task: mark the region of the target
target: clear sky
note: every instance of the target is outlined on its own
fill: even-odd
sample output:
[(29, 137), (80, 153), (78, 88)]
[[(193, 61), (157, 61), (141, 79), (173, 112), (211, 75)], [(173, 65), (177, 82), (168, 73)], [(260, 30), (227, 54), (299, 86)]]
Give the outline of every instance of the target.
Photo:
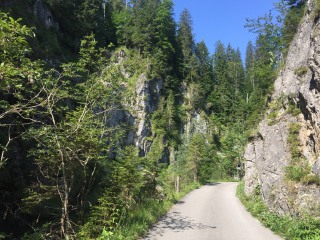
[(175, 5), (174, 10), (177, 23), (180, 15), (184, 8), (187, 8), (191, 14), (193, 22), (193, 31), (197, 42), (204, 40), (211, 54), (213, 53), (215, 48), (215, 43), (219, 40), (223, 42), (226, 47), (230, 43), (234, 49), (239, 48), (244, 59), (245, 55), (245, 52), (247, 44), (249, 40), (255, 41), (255, 35), (249, 32), (247, 28), (243, 28), (246, 22), (245, 18), (254, 19), (263, 15), (273, 8), (273, 4), (277, 0), (173, 0)]

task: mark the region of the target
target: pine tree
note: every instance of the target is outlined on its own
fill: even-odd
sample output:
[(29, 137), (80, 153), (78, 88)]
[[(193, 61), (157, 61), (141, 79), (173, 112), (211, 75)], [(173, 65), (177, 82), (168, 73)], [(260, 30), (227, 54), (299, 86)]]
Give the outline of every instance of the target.
[(246, 48), (246, 54), (245, 63), (245, 67), (247, 71), (253, 67), (255, 59), (255, 51), (253, 43), (250, 41), (249, 41)]

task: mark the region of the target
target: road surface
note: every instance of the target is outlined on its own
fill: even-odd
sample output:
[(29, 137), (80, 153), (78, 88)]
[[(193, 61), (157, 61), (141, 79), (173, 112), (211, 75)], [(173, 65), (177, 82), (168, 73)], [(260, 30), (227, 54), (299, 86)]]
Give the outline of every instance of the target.
[(190, 193), (173, 207), (158, 223), (153, 226), (149, 232), (143, 239), (146, 240), (280, 240), (281, 238), (275, 235), (268, 229), (262, 226), (260, 222), (252, 217), (244, 208), (235, 194), (238, 183), (213, 183), (204, 186)]

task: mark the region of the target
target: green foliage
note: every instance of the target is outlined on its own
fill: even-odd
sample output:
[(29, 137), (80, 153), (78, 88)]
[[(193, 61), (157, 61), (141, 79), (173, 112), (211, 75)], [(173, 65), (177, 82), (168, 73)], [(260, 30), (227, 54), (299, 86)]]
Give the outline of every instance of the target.
[(308, 68), (304, 66), (300, 66), (302, 67), (297, 67), (299, 68), (295, 69), (294, 74), (300, 77), (304, 76), (307, 72), (308, 70)]
[(204, 154), (207, 152), (205, 148), (206, 145), (204, 136), (203, 135), (199, 133), (195, 133), (190, 140), (190, 142), (188, 146), (188, 150), (187, 154), (186, 165), (187, 168), (191, 173), (193, 177), (193, 182), (197, 182), (199, 178), (199, 170), (201, 162), (204, 160)]
[(6, 59), (6, 63), (20, 61), (25, 58), (25, 54), (30, 51), (26, 38), (27, 37), (35, 36), (34, 35), (31, 29), (20, 23), (22, 19), (15, 20), (6, 13), (0, 12), (0, 45), (2, 50), (0, 57), (3, 63)]
[(199, 68), (198, 70), (198, 74), (200, 79), (199, 81), (200, 87), (200, 95), (204, 98), (200, 101), (202, 105), (204, 101), (206, 101), (205, 97), (207, 97), (213, 89), (212, 78), (213, 80), (213, 72), (211, 59), (208, 48), (207, 47), (204, 41), (200, 42), (196, 46), (195, 52)]
[[(285, 171), (286, 175), (285, 175), (287, 179), (298, 182), (303, 181), (304, 181), (304, 178), (308, 175), (310, 171), (310, 167), (308, 166), (304, 166), (300, 164), (298, 165), (290, 165), (286, 167)], [(308, 178), (306, 178), (306, 181), (308, 181)]]
[(0, 238), (1, 240), (6, 238), (7, 237), (6, 234), (5, 234), (1, 232), (0, 233)]
[(288, 138), (287, 140), (290, 148), (291, 156), (293, 161), (297, 161), (301, 156), (301, 151), (299, 147), (300, 145), (299, 134), (301, 126), (299, 123), (291, 123), (289, 126), (289, 131)]
[(123, 208), (122, 203), (116, 195), (116, 194), (111, 191), (107, 190), (98, 200), (98, 204), (92, 207), (89, 218), (85, 224), (81, 227), (77, 236), (81, 239), (85, 239), (101, 237), (102, 240), (104, 235), (108, 235), (112, 236), (112, 232), (118, 227), (119, 221), (121, 217), (121, 212)]
[(314, 3), (314, 8), (312, 14), (313, 18), (316, 19), (319, 17), (320, 13), (320, 2), (319, 0), (315, 0)]
[(152, 118), (152, 132), (159, 136), (160, 135), (166, 140), (169, 146), (177, 147), (175, 146), (180, 142), (180, 138), (178, 130), (177, 121), (176, 119), (178, 118), (177, 114), (178, 114), (177, 108), (174, 97), (173, 92), (170, 91), (166, 101), (166, 103), (164, 98), (161, 98), (160, 100), (158, 109), (153, 113)]
[(275, 124), (276, 122), (277, 116), (278, 118), (279, 110), (280, 110), (282, 106), (282, 102), (281, 99), (277, 99), (272, 101), (271, 102), (269, 106), (269, 110), (270, 112), (267, 117), (269, 120), (269, 121), (268, 125), (270, 126)]
[(59, 39), (55, 30), (51, 29), (47, 30), (43, 28), (39, 28), (36, 36), (39, 42), (39, 46), (34, 46), (36, 53), (37, 51), (37, 56), (57, 57), (60, 57), (62, 54), (62, 50)]
[(287, 3), (289, 5), (289, 9), (287, 11), (284, 21), (283, 32), (283, 36), (285, 44), (285, 48), (288, 49), (296, 33), (297, 29), (304, 14), (306, 6), (306, 1), (302, 0), (304, 1), (297, 1), (294, 3), (291, 2)]
[[(58, 0), (46, 0), (46, 1), (54, 12), (57, 19), (65, 31), (74, 38), (80, 39), (89, 34), (94, 33), (100, 41), (102, 43), (114, 40), (114, 30), (111, 22), (109, 10), (109, 4), (101, 0), (70, 0), (62, 2)], [(76, 48), (78, 42), (74, 42), (72, 47)]]
[(138, 204), (130, 211), (129, 211), (124, 215), (120, 225), (115, 231), (111, 239), (117, 240), (119, 239), (134, 240), (143, 235), (147, 233), (148, 229), (162, 216), (178, 201), (184, 196), (191, 191), (199, 187), (199, 184), (190, 184), (184, 186), (179, 193), (174, 193), (174, 197), (160, 201), (157, 199), (147, 199), (140, 204)]
[[(285, 107), (287, 108), (285, 112), (285, 113), (290, 114), (295, 117), (299, 115), (301, 112), (297, 105), (293, 100), (293, 96), (289, 96), (283, 95), (276, 99), (272, 100), (268, 107), (269, 109), (269, 113), (267, 117), (270, 120), (268, 124), (270, 126), (280, 121), (281, 117), (282, 116), (278, 116), (281, 109)], [(293, 126), (292, 124), (290, 128), (289, 126), (289, 131), (291, 134), (289, 138), (294, 138), (294, 135), (299, 133), (294, 129), (298, 126)], [(289, 141), (290, 141), (294, 142), (295, 141), (290, 139)]]
[(306, 215), (301, 217), (301, 218), (285, 216), (279, 216), (272, 212), (270, 212), (261, 198), (260, 195), (246, 196), (244, 193), (244, 184), (240, 183), (237, 189), (237, 195), (241, 201), (247, 209), (252, 215), (260, 220), (265, 226), (269, 228), (276, 233), (280, 235), (286, 239), (292, 239), (296, 240), (303, 239), (318, 239), (320, 235), (320, 219), (316, 218)]
[(194, 46), (195, 46), (193, 33), (192, 26), (192, 18), (190, 12), (186, 9), (184, 9), (181, 14), (180, 16), (180, 20), (178, 24), (177, 37), (177, 42), (179, 47), (179, 51), (181, 60), (180, 65), (180, 69), (179, 69), (181, 73), (183, 78), (188, 82), (192, 81), (193, 70), (194, 66), (193, 62), (195, 61), (195, 57), (193, 56), (194, 52)]
[(300, 145), (299, 134), (301, 126), (299, 123), (291, 123), (289, 126), (289, 132), (287, 141), (290, 149), (291, 155), (291, 159), (290, 164), (286, 167), (285, 171), (286, 175), (285, 175), (288, 180), (290, 180), (298, 182), (303, 182), (303, 180), (306, 176), (306, 180), (309, 178), (307, 177), (310, 172), (310, 167), (308, 163), (304, 158), (301, 152)]
[(307, 174), (309, 175), (304, 176), (302, 180), (302, 182), (309, 185), (314, 184), (319, 186), (320, 184), (320, 177), (316, 175), (312, 174)]
[(142, 199), (137, 198), (141, 192), (141, 189), (150, 177), (150, 173), (144, 160), (144, 159), (139, 157), (137, 150), (132, 147), (128, 147), (123, 151), (119, 150), (116, 160), (113, 165), (112, 178), (112, 184), (115, 189), (119, 188), (118, 192), (118, 196), (125, 205), (125, 207), (129, 209), (132, 204)]
[[(93, 182), (96, 176), (96, 165), (108, 159), (104, 155), (108, 152), (107, 139), (104, 124), (104, 115), (108, 113), (116, 103), (113, 93), (117, 91), (117, 84), (111, 84), (114, 79), (105, 78), (100, 82), (97, 77), (90, 74), (94, 71), (95, 64), (99, 65), (98, 54), (94, 47), (95, 42), (92, 36), (84, 39), (82, 43), (81, 58), (75, 65), (69, 64), (63, 66), (63, 80), (50, 75), (43, 75), (37, 83), (44, 91), (40, 96), (46, 100), (40, 103), (43, 111), (38, 111), (37, 115), (47, 120), (29, 128), (24, 137), (27, 141), (33, 140), (36, 144), (29, 152), (29, 157), (33, 158), (38, 171), (34, 171), (34, 175), (39, 177), (39, 184), (31, 185), (24, 200), (28, 212), (32, 215), (32, 210), (51, 203), (55, 209), (62, 208), (61, 218), (51, 218), (53, 222), (60, 222), (61, 234), (67, 238), (74, 235), (74, 226), (71, 219), (72, 215), (71, 204), (76, 212), (81, 215)], [(82, 82), (71, 87), (72, 83), (66, 77), (83, 76)], [(77, 107), (71, 108), (61, 103), (68, 100), (75, 102)], [(52, 229), (52, 234), (57, 234), (58, 229)], [(104, 85), (109, 84), (113, 87), (108, 88)]]
[[(0, 13), (0, 131), (1, 169), (0, 190), (4, 197), (0, 202), (0, 210), (6, 209), (5, 225), (23, 225), (13, 237), (28, 239), (61, 238), (98, 239), (136, 239), (185, 192), (213, 179), (228, 179), (242, 174), (236, 170), (241, 164), (245, 141), (244, 132), (255, 126), (264, 114), (267, 97), (270, 93), (282, 50), (292, 37), (301, 15), (300, 3), (290, 1), (290, 12), (282, 29), (283, 19), (276, 25), (271, 14), (252, 22), (252, 27), (258, 30), (257, 42), (248, 44), (245, 68), (238, 50), (218, 42), (214, 53), (211, 57), (205, 42), (195, 43), (192, 28), (192, 18), (187, 10), (183, 10), (178, 25), (173, 19), (173, 2), (169, 0), (107, 0), (46, 0), (59, 23), (59, 29), (46, 29), (29, 16), (32, 1), (18, 1), (12, 12), (25, 17), (25, 23), (35, 23), (37, 39), (34, 39), (33, 30), (21, 24), (22, 20), (13, 20), (8, 14)], [(145, 157), (140, 157), (136, 148), (132, 146), (125, 147), (125, 132), (133, 130), (129, 126), (112, 124), (109, 120), (129, 106), (135, 106), (137, 81), (143, 77), (151, 80), (161, 77), (164, 82), (157, 108), (152, 110), (151, 132), (145, 140), (145, 146), (151, 148)], [(303, 166), (296, 139), (298, 130), (291, 126), (288, 141), (292, 146), (293, 163), (288, 169), (290, 179), (296, 179), (307, 184), (318, 184), (317, 178), (302, 171), (310, 168)], [(183, 124), (194, 121), (195, 112), (205, 119), (206, 130), (199, 131), (195, 128), (181, 136)], [(35, 56), (48, 58), (54, 69), (34, 60)], [(288, 112), (295, 116), (298, 109), (289, 104)], [(69, 54), (75, 60), (60, 64), (60, 60), (66, 61)], [(269, 117), (276, 118), (276, 109)], [(31, 53), (29, 41), (36, 53)], [(30, 219), (29, 225), (20, 219)], [(108, 49), (97, 48), (110, 44)], [(265, 209), (260, 204), (256, 209)]]
[(295, 103), (291, 102), (289, 102), (289, 107), (288, 105), (287, 111), (288, 113), (295, 117), (297, 116), (301, 113), (301, 109), (297, 107), (297, 105)]

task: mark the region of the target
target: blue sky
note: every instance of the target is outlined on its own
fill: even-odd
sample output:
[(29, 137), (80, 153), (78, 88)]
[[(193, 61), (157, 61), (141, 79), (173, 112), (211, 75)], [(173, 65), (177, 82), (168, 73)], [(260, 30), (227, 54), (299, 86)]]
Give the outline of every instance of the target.
[(252, 19), (263, 15), (273, 8), (273, 4), (276, 0), (173, 0), (175, 5), (174, 10), (176, 19), (178, 22), (180, 14), (184, 8), (188, 9), (192, 16), (193, 24), (193, 31), (197, 42), (204, 40), (211, 54), (213, 53), (215, 48), (215, 43), (219, 40), (223, 42), (226, 47), (229, 42), (234, 48), (239, 48), (244, 59), (245, 55), (245, 50), (249, 40), (255, 41), (255, 35), (249, 32), (247, 28), (244, 28), (246, 18)]

